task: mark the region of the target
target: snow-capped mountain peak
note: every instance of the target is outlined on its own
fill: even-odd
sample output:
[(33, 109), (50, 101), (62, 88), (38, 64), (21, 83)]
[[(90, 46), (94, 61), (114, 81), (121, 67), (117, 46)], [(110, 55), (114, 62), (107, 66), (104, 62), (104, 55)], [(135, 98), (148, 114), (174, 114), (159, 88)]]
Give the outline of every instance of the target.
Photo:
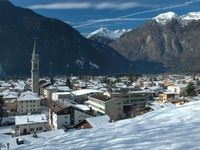
[(179, 16), (177, 15), (173, 12), (165, 12), (167, 13), (163, 13), (153, 18), (153, 20), (154, 20), (158, 23), (164, 25), (169, 22), (173, 19), (177, 19), (180, 23), (184, 25), (194, 20), (200, 20), (200, 12), (191, 12), (185, 15)]
[(106, 28), (101, 28), (97, 30), (89, 34), (88, 34), (87, 38), (90, 38), (94, 36), (101, 37), (102, 37), (115, 40), (119, 38), (122, 34), (126, 33), (128, 31), (125, 29), (121, 29), (113, 31), (110, 30)]
[(184, 20), (200, 20), (200, 12), (191, 12), (185, 15), (180, 16), (181, 19)]
[(165, 24), (173, 19), (177, 17), (177, 15), (173, 12), (165, 12), (167, 13), (163, 13), (153, 18), (155, 20), (157, 20), (155, 21), (161, 24)]

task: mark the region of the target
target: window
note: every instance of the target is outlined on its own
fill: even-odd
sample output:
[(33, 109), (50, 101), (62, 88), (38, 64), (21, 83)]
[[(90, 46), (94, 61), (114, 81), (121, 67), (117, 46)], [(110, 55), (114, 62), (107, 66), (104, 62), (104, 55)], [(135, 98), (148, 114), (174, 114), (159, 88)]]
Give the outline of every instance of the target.
[(65, 116), (65, 119), (69, 118), (67, 117), (69, 116)]
[(23, 101), (20, 102), (23, 103)]
[(42, 127), (39, 127), (39, 130), (42, 130)]
[(37, 126), (36, 128), (37, 132), (39, 129)]
[(65, 120), (65, 124), (68, 124), (67, 120), (66, 122)]
[(34, 128), (30, 128), (30, 131), (34, 131)]
[(28, 103), (28, 101), (25, 102)]
[(35, 103), (35, 101), (32, 102)]

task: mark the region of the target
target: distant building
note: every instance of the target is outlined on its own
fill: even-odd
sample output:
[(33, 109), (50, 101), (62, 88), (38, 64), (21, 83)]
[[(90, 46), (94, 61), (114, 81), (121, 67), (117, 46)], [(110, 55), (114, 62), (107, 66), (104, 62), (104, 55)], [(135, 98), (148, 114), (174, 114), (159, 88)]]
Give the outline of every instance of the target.
[(69, 92), (54, 92), (56, 93), (52, 93), (52, 100), (56, 100), (54, 101), (61, 99), (72, 99), (72, 94)]
[(43, 114), (39, 114), (35, 115), (29, 115), (19, 116), (15, 116), (15, 120), (16, 132), (15, 130), (16, 136), (18, 136), (28, 134), (33, 134), (34, 132), (38, 133), (39, 132), (43, 132), (47, 131), (47, 125), (48, 123), (45, 115)]
[(48, 86), (44, 89), (44, 97), (50, 100), (52, 99), (52, 94), (55, 92), (57, 92), (57, 87), (56, 87), (52, 85)]
[(41, 104), (41, 98), (36, 94), (32, 92), (28, 91), (27, 92), (21, 93), (22, 94), (18, 97), (17, 102), (17, 110), (18, 114), (22, 114), (35, 113), (39, 113), (41, 111), (41, 107), (40, 102)]
[(109, 95), (104, 95), (101, 93), (98, 94), (95, 94), (91, 96), (88, 96), (88, 101), (87, 101), (84, 103), (88, 105), (88, 107), (92, 108), (92, 109), (95, 113), (100, 115), (107, 114), (111, 119), (112, 120), (118, 120), (123, 118), (123, 103), (122, 99), (118, 98), (114, 98), (107, 96)]
[(79, 89), (81, 90), (77, 90), (70, 93), (73, 95), (74, 99), (77, 103), (83, 104), (88, 98), (88, 96), (94, 95), (96, 93), (102, 93), (102, 91), (93, 89)]
[(178, 94), (180, 94), (185, 91), (185, 90), (187, 86), (186, 84), (173, 84), (175, 85), (168, 86), (167, 89), (172, 92), (174, 92)]
[(169, 99), (174, 99), (176, 94), (175, 92), (164, 92), (160, 94), (159, 93), (159, 98), (158, 102), (161, 104), (162, 104), (169, 101)]
[(88, 117), (94, 116), (92, 115), (94, 114), (90, 113), (90, 109), (88, 107), (81, 105), (76, 105), (69, 102), (65, 102), (60, 100), (56, 101), (51, 101), (49, 104), (49, 125), (54, 129), (59, 129), (66, 128), (70, 126), (74, 126), (74, 125)]
[(107, 115), (102, 115), (104, 116), (99, 116), (87, 118), (83, 120), (74, 126), (75, 129), (83, 129), (92, 128), (99, 127), (103, 127), (109, 124), (110, 122), (110, 117)]
[(146, 107), (146, 106), (148, 103), (153, 101), (154, 95), (155, 92), (148, 90), (127, 90), (129, 91), (125, 90), (126, 91), (120, 90), (122, 91), (118, 91), (111, 93), (111, 97), (116, 98), (120, 98), (122, 100), (124, 109), (125, 110), (130, 108), (131, 109), (138, 109)]

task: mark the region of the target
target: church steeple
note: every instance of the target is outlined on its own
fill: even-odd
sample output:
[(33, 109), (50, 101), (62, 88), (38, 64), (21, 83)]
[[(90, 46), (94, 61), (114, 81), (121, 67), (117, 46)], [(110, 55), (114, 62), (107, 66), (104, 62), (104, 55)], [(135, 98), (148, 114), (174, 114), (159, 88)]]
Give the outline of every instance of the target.
[(32, 64), (31, 72), (32, 86), (32, 92), (39, 94), (39, 54), (36, 53), (36, 42), (35, 40), (33, 47), (32, 58), (32, 62), (31, 60)]
[(33, 48), (32, 57), (36, 54), (36, 42), (35, 40)]

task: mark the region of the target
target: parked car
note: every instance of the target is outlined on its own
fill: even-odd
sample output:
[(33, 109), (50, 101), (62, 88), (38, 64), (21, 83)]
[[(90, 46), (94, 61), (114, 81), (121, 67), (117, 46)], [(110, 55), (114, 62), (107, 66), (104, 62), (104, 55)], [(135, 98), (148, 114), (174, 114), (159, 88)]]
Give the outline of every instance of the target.
[(16, 142), (18, 145), (23, 144), (24, 144), (24, 139), (20, 137), (18, 137), (17, 139), (16, 137)]

